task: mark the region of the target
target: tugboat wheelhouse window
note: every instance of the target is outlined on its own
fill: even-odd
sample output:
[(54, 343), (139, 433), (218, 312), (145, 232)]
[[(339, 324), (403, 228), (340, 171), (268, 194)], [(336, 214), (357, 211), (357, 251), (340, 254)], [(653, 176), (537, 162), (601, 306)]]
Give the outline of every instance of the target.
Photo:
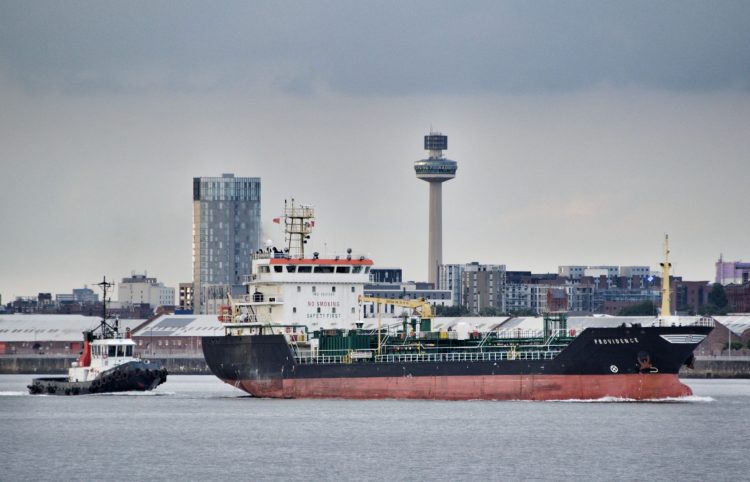
[(109, 357), (113, 357), (116, 356), (116, 346), (112, 345), (108, 346), (108, 355)]

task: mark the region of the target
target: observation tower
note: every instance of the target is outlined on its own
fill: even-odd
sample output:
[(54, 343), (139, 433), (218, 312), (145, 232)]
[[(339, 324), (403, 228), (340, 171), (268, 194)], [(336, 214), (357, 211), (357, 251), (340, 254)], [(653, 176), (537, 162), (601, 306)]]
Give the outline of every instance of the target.
[(429, 182), (429, 207), (428, 262), (428, 282), (433, 283), (437, 288), (438, 267), (442, 262), (442, 183), (455, 177), (458, 163), (443, 157), (442, 151), (447, 149), (447, 136), (437, 132), (431, 132), (424, 137), (424, 149), (429, 151), (429, 158), (415, 162), (415, 171), (417, 178)]

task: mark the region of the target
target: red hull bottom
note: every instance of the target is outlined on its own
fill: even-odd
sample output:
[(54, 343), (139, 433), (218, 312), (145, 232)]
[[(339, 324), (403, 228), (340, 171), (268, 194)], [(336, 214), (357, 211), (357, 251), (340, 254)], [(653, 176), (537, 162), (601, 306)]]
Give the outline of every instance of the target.
[(472, 400), (476, 399), (497, 400), (547, 400), (596, 399), (611, 397), (639, 400), (660, 399), (693, 395), (691, 389), (682, 383), (676, 374), (620, 374), (616, 375), (501, 375), (479, 376), (423, 377), (341, 378), (296, 379), (262, 381), (254, 380), (224, 381), (257, 397), (284, 398), (400, 399)]

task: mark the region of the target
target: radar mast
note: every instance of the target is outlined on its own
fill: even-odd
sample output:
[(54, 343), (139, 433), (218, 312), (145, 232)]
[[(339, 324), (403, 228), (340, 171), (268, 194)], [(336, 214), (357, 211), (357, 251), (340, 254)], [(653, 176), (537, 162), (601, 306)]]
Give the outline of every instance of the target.
[(310, 237), (314, 224), (314, 208), (308, 205), (296, 204), (293, 198), (289, 203), (285, 200), (284, 212), (285, 236), (289, 256), (293, 258), (304, 258), (304, 247)]

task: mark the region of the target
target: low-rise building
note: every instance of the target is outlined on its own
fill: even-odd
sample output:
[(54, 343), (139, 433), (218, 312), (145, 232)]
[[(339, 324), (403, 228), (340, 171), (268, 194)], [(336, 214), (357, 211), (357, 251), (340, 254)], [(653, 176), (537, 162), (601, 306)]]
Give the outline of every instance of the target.
[[(364, 296), (390, 299), (409, 300), (413, 300), (424, 299), (434, 306), (453, 306), (452, 292), (448, 290), (443, 290), (435, 289), (431, 283), (411, 282), (386, 284), (387, 283), (376, 283), (365, 284), (363, 292)], [(365, 318), (377, 315), (375, 303), (370, 302), (362, 303), (362, 317)], [(390, 304), (385, 304), (380, 306), (383, 314), (398, 315), (405, 309), (399, 306)]]
[(161, 306), (174, 306), (175, 302), (175, 289), (170, 287), (165, 286), (155, 278), (151, 278), (144, 274), (140, 274), (132, 273), (131, 277), (123, 278), (121, 282), (118, 286), (118, 301), (124, 304), (134, 305), (135, 304), (147, 304), (153, 308)]

